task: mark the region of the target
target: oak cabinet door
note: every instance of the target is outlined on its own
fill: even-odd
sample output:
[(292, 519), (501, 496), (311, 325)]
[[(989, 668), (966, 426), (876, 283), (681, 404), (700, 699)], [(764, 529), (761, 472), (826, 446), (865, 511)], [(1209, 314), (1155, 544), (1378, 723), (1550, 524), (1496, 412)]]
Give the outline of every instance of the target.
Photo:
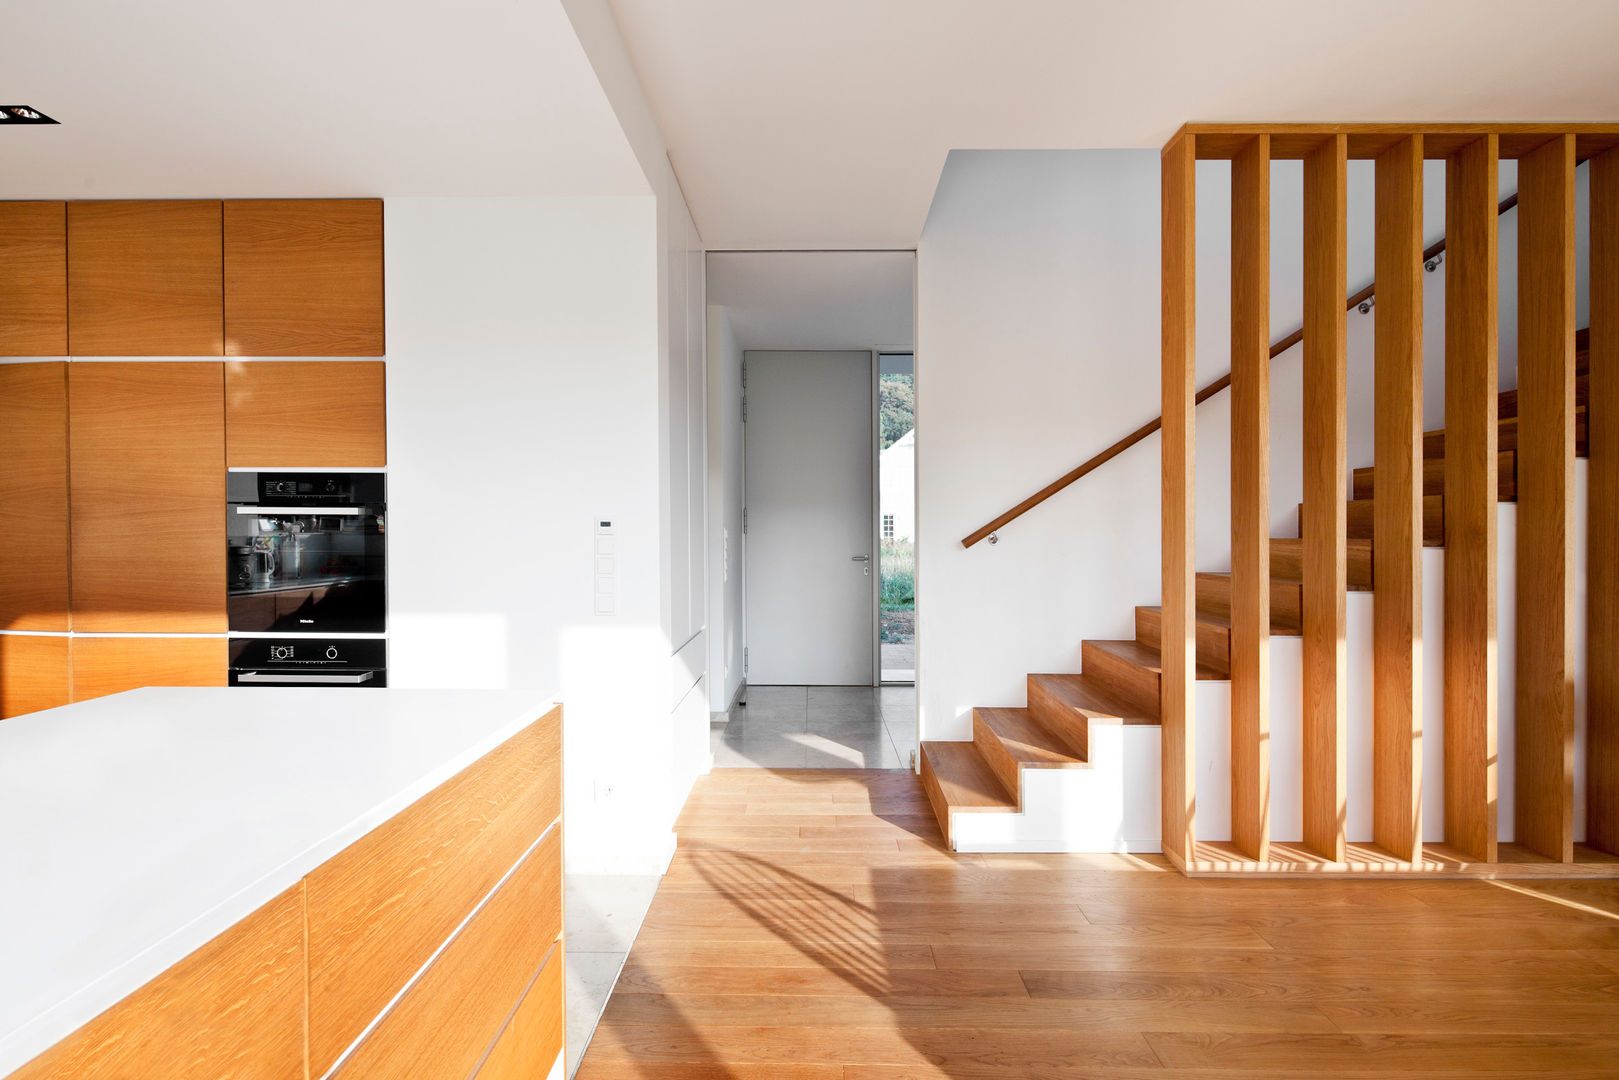
[(383, 290), (383, 213), (380, 199), (347, 200), (233, 200), (224, 202), (225, 353), (234, 356), (382, 356), (384, 349)]
[(227, 630), (223, 363), (107, 362), (69, 365), (71, 574), (73, 629), (96, 632), (222, 632)]
[(0, 720), (69, 703), (71, 639), (65, 635), (0, 635)]
[(304, 1080), (303, 1040), (304, 970), (301, 887), (294, 886), (201, 947), (9, 1076), (7, 1080), (223, 1080)]
[(67, 283), (66, 208), (63, 202), (0, 202), (0, 296), (5, 299), (0, 311), (0, 356), (67, 356)]
[(147, 686), (223, 686), (227, 684), (228, 640), (222, 637), (87, 637), (74, 638), (72, 673), (72, 700), (76, 702)]
[(226, 364), (227, 462), (232, 467), (268, 466), (310, 468), (379, 467), (386, 465), (384, 365), (382, 361), (231, 361)]
[(68, 203), (67, 214), (69, 346), (74, 356), (218, 356), (223, 354), (223, 282), (221, 241), (221, 204), (216, 201), (117, 201)]
[(63, 362), (0, 364), (0, 629), (66, 632), (69, 628), (68, 552), (68, 446), (67, 365)]

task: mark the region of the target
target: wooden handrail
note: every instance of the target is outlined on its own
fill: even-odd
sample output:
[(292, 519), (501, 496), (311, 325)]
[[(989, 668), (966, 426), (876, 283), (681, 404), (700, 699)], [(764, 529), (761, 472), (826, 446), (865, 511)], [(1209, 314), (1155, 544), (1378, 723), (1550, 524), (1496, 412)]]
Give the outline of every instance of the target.
[[(1160, 429), (1163, 420), (1161, 416), (1130, 433), (1077, 467), (962, 539), (962, 545), (969, 548), (1048, 499)], [(1229, 372), (1197, 391), (1194, 403), (1199, 405), (1230, 386)], [(1304, 328), (1300, 327), (1270, 345), (1269, 355), (1272, 359), (1301, 342)], [(1347, 298), (1346, 309), (1354, 309), (1375, 295), (1374, 280)], [(1433, 259), (1446, 249), (1446, 239), (1442, 237), (1423, 251), (1423, 262)], [(1498, 217), (1518, 205), (1518, 195), (1513, 193), (1498, 204)]]

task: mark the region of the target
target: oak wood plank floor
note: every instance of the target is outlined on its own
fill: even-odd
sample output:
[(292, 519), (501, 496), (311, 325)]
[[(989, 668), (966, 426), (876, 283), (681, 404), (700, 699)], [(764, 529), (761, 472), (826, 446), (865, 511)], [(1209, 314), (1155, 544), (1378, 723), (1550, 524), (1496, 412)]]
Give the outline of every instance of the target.
[(954, 855), (946, 850), (918, 781), (909, 772), (724, 770), (701, 779), (678, 824), (680, 844), (577, 1075), (582, 1080), (902, 1080), (1022, 1077), (1068, 1080), (1334, 1077), (1619, 1077), (1619, 881), (1186, 880), (1158, 856)]

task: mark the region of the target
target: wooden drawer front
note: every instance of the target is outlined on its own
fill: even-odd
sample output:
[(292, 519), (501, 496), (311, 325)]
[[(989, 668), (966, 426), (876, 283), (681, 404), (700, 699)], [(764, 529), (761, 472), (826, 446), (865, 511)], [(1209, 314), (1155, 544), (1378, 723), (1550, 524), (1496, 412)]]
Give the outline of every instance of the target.
[(559, 707), (321, 866), (307, 877), (310, 965), (310, 1075), (321, 1076), (541, 834), (560, 816), (560, 751), (561, 711)]
[(561, 829), (559, 823), (531, 850), (507, 880), (364, 1041), (336, 1074), (342, 1080), (394, 1080), (407, 1076), (424, 1080), (461, 1080), (471, 1075), (494, 1043), (533, 979), (534, 973), (561, 933)]
[(0, 635), (0, 719), (69, 704), (71, 639), (65, 636)]
[(221, 205), (218, 201), (70, 202), (67, 209), (69, 346), (74, 356), (222, 356), (224, 315)]
[(62, 631), (69, 630), (68, 561), (68, 419), (66, 363), (61, 362), (0, 364), (0, 629)]
[(563, 1052), (565, 1036), (565, 1013), (564, 996), (565, 970), (563, 946), (559, 941), (549, 954), (512, 1018), (476, 1075), (476, 1080), (542, 1080)]
[(68, 354), (66, 298), (67, 278), (66, 239), (66, 208), (63, 202), (4, 202), (0, 204), (0, 297), (4, 298), (3, 314), (0, 318), (0, 356), (64, 356)]
[(304, 980), (301, 886), (295, 886), (193, 953), (13, 1074), (8, 1080), (129, 1080), (160, 1077), (167, 1080), (302, 1080)]
[(383, 354), (383, 213), (380, 199), (349, 200), (266, 200), (226, 201), (224, 209), (225, 347), (228, 356), (379, 356)]
[(76, 702), (147, 686), (223, 686), (227, 684), (228, 643), (225, 638), (140, 637), (79, 637), (74, 640), (72, 700)]
[(72, 573), (72, 614), (74, 630), (97, 632), (224, 632), (226, 580), (223, 363), (111, 362), (69, 364)]
[(384, 365), (381, 361), (288, 362), (284, 361), (228, 362), (226, 370), (227, 465), (233, 466), (284, 466), (305, 468), (378, 467), (386, 465)]

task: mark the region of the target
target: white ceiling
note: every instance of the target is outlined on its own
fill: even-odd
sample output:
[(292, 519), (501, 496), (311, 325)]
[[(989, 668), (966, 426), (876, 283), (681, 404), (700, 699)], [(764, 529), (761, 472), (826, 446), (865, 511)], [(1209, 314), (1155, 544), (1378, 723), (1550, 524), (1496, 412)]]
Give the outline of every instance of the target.
[(706, 303), (725, 307), (741, 349), (817, 349), (911, 347), (913, 343), (914, 256), (908, 252), (732, 252), (707, 255)]
[(0, 132), (0, 197), (646, 194), (650, 191), (558, 0), (390, 0), (281, 0), (263, 4), (240, 0), (20, 0), (6, 5), (0, 40), (0, 101), (33, 105), (62, 122), (61, 127), (22, 127)]
[(1184, 121), (1619, 120), (1619, 4), (1611, 0), (1356, 0), (1352, 3), (1289, 0), (769, 0), (610, 0), (705, 244), (711, 248), (904, 248), (916, 245), (947, 151), (953, 148), (1157, 147)]

